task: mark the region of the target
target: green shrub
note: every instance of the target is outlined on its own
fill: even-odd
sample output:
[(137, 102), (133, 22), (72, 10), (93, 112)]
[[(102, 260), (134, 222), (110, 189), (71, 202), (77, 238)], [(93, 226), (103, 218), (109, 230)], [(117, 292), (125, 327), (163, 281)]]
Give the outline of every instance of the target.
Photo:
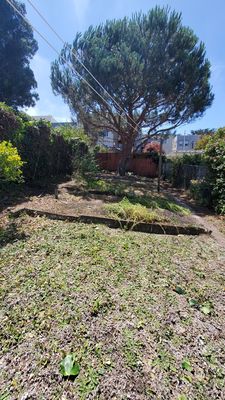
[(188, 187), (190, 183), (190, 179), (189, 178), (185, 176), (185, 166), (188, 165), (195, 166), (204, 165), (205, 163), (204, 156), (201, 154), (184, 154), (180, 156), (178, 155), (168, 160), (172, 163), (172, 169), (170, 179), (173, 186), (178, 187), (183, 186), (185, 182), (185, 187)]
[(16, 112), (3, 103), (0, 103), (0, 140), (7, 140), (10, 138), (11, 143), (17, 148), (21, 157), (24, 162), (23, 167), (23, 172), (24, 178), (28, 181), (33, 181), (58, 175), (67, 174), (72, 174), (74, 170), (84, 173), (92, 173), (97, 171), (97, 166), (95, 160), (94, 153), (89, 151), (88, 146), (90, 142), (89, 138), (82, 129), (69, 125), (63, 126), (53, 129), (50, 123), (44, 120), (36, 121), (24, 113)]
[(23, 165), (23, 163), (20, 157), (16, 148), (12, 146), (11, 142), (4, 141), (0, 143), (0, 180), (11, 182), (18, 182), (22, 181), (22, 171), (21, 169)]
[(213, 204), (215, 209), (218, 213), (225, 214), (225, 128), (220, 128), (210, 139), (206, 147), (205, 152), (205, 158), (209, 168), (209, 174), (207, 179), (212, 188), (212, 194)]
[(83, 128), (75, 126), (68, 124), (69, 125), (60, 126), (54, 129), (53, 132), (54, 134), (62, 136), (66, 141), (69, 141), (75, 139), (85, 143), (88, 145), (90, 144), (90, 137), (84, 132)]
[(0, 141), (12, 141), (17, 131), (21, 128), (22, 124), (22, 121), (12, 108), (8, 106), (4, 103), (0, 102)]
[(198, 204), (202, 206), (211, 207), (212, 205), (212, 197), (210, 183), (205, 180), (192, 180), (191, 182), (190, 189), (190, 193), (192, 197), (196, 202)]
[(213, 134), (204, 134), (206, 135), (202, 135), (195, 145), (195, 149), (198, 150), (205, 150), (206, 147), (212, 135)]
[(73, 169), (75, 173), (78, 173), (82, 175), (88, 174), (89, 175), (95, 175), (99, 172), (99, 168), (97, 164), (96, 159), (95, 153), (91, 150), (87, 150), (89, 151), (85, 154), (81, 156), (77, 156), (73, 158)]

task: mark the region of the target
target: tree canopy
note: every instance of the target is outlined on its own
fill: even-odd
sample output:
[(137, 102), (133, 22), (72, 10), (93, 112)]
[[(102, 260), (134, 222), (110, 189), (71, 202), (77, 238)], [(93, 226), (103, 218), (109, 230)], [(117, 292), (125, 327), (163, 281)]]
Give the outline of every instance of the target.
[[(14, 108), (26, 106), (34, 106), (38, 96), (35, 90), (37, 86), (33, 72), (30, 67), (30, 61), (38, 49), (37, 43), (33, 36), (33, 33), (31, 28), (12, 8), (5, 0), (1, 0), (0, 3), (0, 84), (0, 101), (5, 103)], [(24, 16), (26, 13), (25, 5), (15, 0), (12, 1)]]
[[(211, 104), (213, 99), (209, 82), (210, 74), (210, 62), (206, 59), (204, 43), (200, 42), (191, 29), (182, 25), (181, 14), (166, 8), (155, 7), (146, 14), (140, 13), (124, 19), (108, 21), (104, 24), (94, 27), (90, 27), (86, 32), (77, 34), (72, 45), (65, 45), (58, 60), (53, 63), (51, 75), (53, 90), (55, 94), (61, 94), (76, 116), (84, 123), (94, 128), (110, 130), (117, 133), (121, 137), (122, 146), (121, 173), (125, 171), (126, 160), (129, 158), (135, 139), (142, 128), (149, 135), (165, 132), (200, 117)], [(80, 59), (122, 108), (125, 113), (108, 97), (104, 91), (79, 63), (76, 56)], [(75, 70), (94, 87), (97, 92), (107, 98), (107, 104), (79, 78)], [(69, 67), (68, 63), (74, 66), (74, 71)]]

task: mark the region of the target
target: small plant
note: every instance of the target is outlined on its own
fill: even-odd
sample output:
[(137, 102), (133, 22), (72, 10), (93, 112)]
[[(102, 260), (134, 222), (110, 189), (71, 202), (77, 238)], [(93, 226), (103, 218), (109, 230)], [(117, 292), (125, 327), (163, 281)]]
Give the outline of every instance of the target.
[(89, 367), (86, 372), (85, 376), (84, 376), (80, 379), (79, 386), (80, 397), (78, 398), (82, 399), (80, 400), (87, 399), (87, 396), (98, 386), (100, 377), (103, 373), (103, 371), (102, 370), (98, 370), (92, 367)]
[(78, 376), (80, 371), (80, 367), (78, 363), (76, 361), (75, 355), (73, 354), (68, 354), (62, 361), (60, 364), (60, 371), (63, 377), (74, 377)]
[(91, 308), (91, 314), (92, 316), (96, 316), (101, 313), (105, 313), (110, 307), (112, 305), (109, 299), (104, 300), (100, 298), (97, 298), (94, 302)]
[(189, 299), (189, 304), (190, 306), (195, 308), (199, 310), (204, 314), (207, 315), (211, 315), (211, 312), (212, 314), (214, 308), (212, 302), (208, 300), (209, 301), (204, 301), (193, 299)]
[(182, 367), (183, 369), (189, 371), (190, 373), (193, 369), (190, 362), (186, 357), (182, 362)]
[(152, 366), (157, 366), (161, 369), (165, 371), (169, 371), (176, 372), (176, 369), (174, 365), (174, 360), (171, 354), (167, 351), (163, 349), (161, 349), (158, 354), (158, 356), (151, 362)]
[(142, 343), (139, 341), (135, 340), (133, 333), (129, 330), (125, 330), (124, 335), (124, 354), (126, 361), (127, 365), (132, 369), (136, 369), (138, 366), (140, 354), (140, 351), (142, 347)]

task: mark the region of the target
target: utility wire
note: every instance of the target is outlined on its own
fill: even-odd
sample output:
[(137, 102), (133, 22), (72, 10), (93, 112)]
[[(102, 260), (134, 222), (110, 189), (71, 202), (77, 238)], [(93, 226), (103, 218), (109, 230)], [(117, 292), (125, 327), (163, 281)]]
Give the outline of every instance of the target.
[[(104, 87), (99, 81), (85, 65), (80, 59), (77, 55), (73, 48), (71, 51), (75, 58), (79, 63), (88, 73), (101, 88), (117, 106), (131, 121), (135, 124), (135, 128), (139, 127), (139, 125), (135, 122), (133, 118), (126, 114), (126, 112), (121, 106), (114, 98)], [(31, 6), (45, 23), (61, 42), (65, 47), (66, 43), (62, 37), (58, 33), (50, 24), (47, 20), (43, 15), (33, 3), (31, 0), (27, 0), (28, 2)]]
[[(80, 73), (75, 69), (73, 65), (68, 62), (60, 53), (38, 29), (32, 25), (32, 24), (20, 11), (12, 2), (11, 0), (6, 0), (6, 1), (22, 19), (30, 26), (32, 30), (36, 32), (46, 43), (57, 55), (61, 57), (61, 58), (73, 72), (74, 70), (81, 80), (82, 80), (107, 104), (108, 108), (110, 106), (109, 105), (107, 101)], [(117, 112), (116, 112), (120, 117), (124, 119), (127, 124), (134, 128), (134, 126), (122, 116)]]

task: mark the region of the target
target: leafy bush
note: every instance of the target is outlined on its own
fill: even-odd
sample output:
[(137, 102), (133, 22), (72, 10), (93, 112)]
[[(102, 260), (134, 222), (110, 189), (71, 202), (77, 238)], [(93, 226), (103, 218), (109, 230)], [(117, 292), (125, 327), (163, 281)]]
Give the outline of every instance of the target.
[(53, 163), (53, 157), (51, 139), (51, 131), (50, 124), (47, 122), (42, 120), (38, 121), (30, 120), (31, 121), (24, 122), (18, 147), (22, 158), (25, 162), (24, 171), (24, 175), (27, 180), (33, 180), (45, 177), (51, 176)]
[(0, 141), (4, 141), (3, 140), (7, 141), (11, 141), (14, 135), (15, 135), (19, 128), (21, 128), (22, 122), (21, 120), (12, 108), (8, 106), (4, 103), (0, 102)]
[(92, 171), (96, 169), (94, 158), (88, 151), (89, 138), (81, 128), (70, 126), (61, 126), (57, 129), (53, 129), (50, 123), (44, 120), (36, 121), (24, 113), (16, 112), (3, 103), (0, 103), (0, 140), (10, 140), (13, 145), (16, 146), (23, 161), (23, 174), (26, 180), (33, 181), (45, 178), (49, 178), (55, 175), (66, 174), (72, 174), (73, 170)]
[(192, 180), (191, 182), (190, 189), (190, 193), (192, 197), (196, 202), (198, 204), (202, 206), (212, 207), (212, 199), (211, 188), (209, 184), (206, 180)]
[[(177, 187), (182, 186), (185, 180), (185, 165), (194, 166), (204, 165), (206, 163), (202, 154), (184, 154), (181, 156), (177, 155), (177, 156), (171, 158), (169, 161), (172, 165), (172, 169), (170, 179), (173, 186)], [(190, 183), (189, 178), (188, 180), (187, 178), (185, 183), (188, 187)]]
[(202, 135), (195, 145), (195, 149), (198, 150), (205, 150), (206, 147), (212, 135), (210, 134), (205, 134), (207, 135)]
[(143, 149), (143, 153), (149, 153), (154, 152), (159, 153), (160, 151), (160, 143), (158, 142), (150, 142), (145, 145)]
[(88, 174), (90, 175), (94, 175), (98, 173), (99, 172), (99, 168), (97, 164), (96, 159), (95, 153), (91, 150), (88, 150), (86, 154), (84, 154), (81, 156), (77, 156), (73, 158), (73, 169), (75, 173), (79, 173), (82, 175)]
[(10, 182), (17, 182), (22, 181), (22, 171), (21, 169), (23, 165), (23, 163), (20, 157), (16, 148), (12, 146), (11, 142), (4, 141), (0, 143), (0, 180), (4, 180)]
[(90, 143), (90, 137), (84, 132), (83, 128), (74, 126), (71, 126), (69, 123), (68, 125), (60, 126), (54, 129), (53, 132), (54, 134), (62, 136), (66, 141), (69, 141), (75, 139), (87, 144), (88, 146)]
[[(160, 143), (156, 141), (151, 142), (146, 144), (145, 145), (141, 154), (138, 153), (136, 154), (135, 155), (136, 158), (151, 158), (157, 165), (159, 161), (160, 149)], [(164, 150), (162, 150), (162, 159), (164, 162), (166, 158)]]
[(215, 209), (218, 213), (225, 214), (225, 128), (221, 128), (211, 137), (206, 147), (205, 152), (205, 158), (209, 168), (209, 174), (207, 179), (212, 189), (212, 194), (213, 204)]

